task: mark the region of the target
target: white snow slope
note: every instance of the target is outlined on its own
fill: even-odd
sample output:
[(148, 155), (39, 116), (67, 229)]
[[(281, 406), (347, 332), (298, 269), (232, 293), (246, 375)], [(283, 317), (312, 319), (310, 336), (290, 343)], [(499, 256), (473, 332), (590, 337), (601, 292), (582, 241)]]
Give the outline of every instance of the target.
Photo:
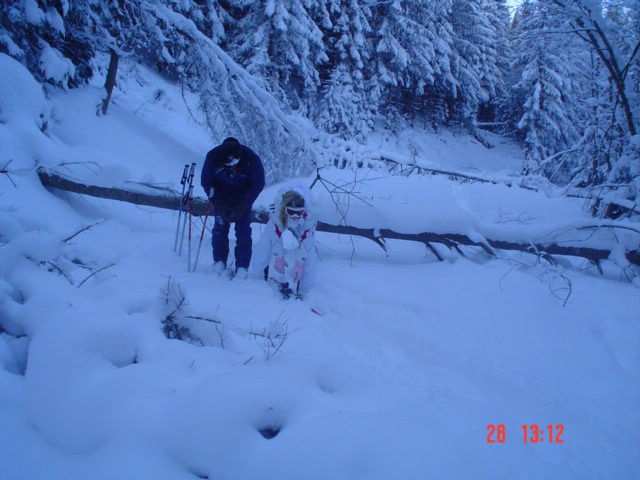
[[(68, 92), (52, 92), (48, 99), (22, 66), (0, 54), (0, 167), (11, 160), (0, 180), (0, 479), (279, 479), (640, 479), (640, 297), (637, 284), (618, 280), (615, 267), (605, 278), (578, 262), (582, 269), (538, 264), (533, 256), (506, 254), (490, 261), (478, 253), (437, 262), (419, 243), (391, 241), (388, 256), (370, 240), (318, 234), (319, 276), (316, 286), (304, 301), (281, 301), (264, 281), (222, 280), (212, 273), (208, 241), (197, 273), (186, 273), (186, 249), (180, 257), (172, 250), (178, 213), (43, 189), (34, 170), (39, 165), (101, 183), (135, 181), (177, 187), (183, 164), (201, 161), (212, 144), (204, 131), (190, 120), (178, 91), (145, 71), (126, 72), (108, 116), (94, 115), (103, 92), (93, 86)], [(393, 177), (378, 171), (358, 172), (358, 197), (342, 196), (351, 223), (407, 231), (437, 230), (482, 235), (494, 233), (516, 237), (590, 222), (580, 201), (496, 185), (460, 184), (441, 177)], [(506, 143), (488, 151), (467, 137), (405, 133), (401, 140), (373, 135), (367, 148), (404, 153), (409, 143), (430, 164), (503, 177), (519, 170), (519, 150)], [(165, 338), (162, 321), (169, 315), (199, 339), (191, 342)], [(321, 219), (336, 220), (335, 208), (320, 184), (313, 189)], [(356, 173), (327, 169), (325, 177), (348, 187)], [(267, 206), (278, 186), (264, 191), (257, 203)], [(526, 441), (522, 426), (539, 425), (538, 442), (531, 426)], [(43, 119), (49, 119), (47, 136), (39, 131)], [(278, 434), (265, 439), (258, 430)], [(294, 180), (309, 185), (314, 178)], [(255, 224), (254, 242), (262, 227)]]

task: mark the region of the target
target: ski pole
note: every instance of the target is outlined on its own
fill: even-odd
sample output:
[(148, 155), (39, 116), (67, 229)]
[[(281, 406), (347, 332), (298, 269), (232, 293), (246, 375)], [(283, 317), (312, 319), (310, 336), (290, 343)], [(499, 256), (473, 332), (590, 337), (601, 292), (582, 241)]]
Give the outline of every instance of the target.
[(189, 210), (188, 215), (189, 219), (188, 242), (188, 253), (187, 268), (187, 272), (191, 271), (192, 243), (192, 210), (193, 200), (190, 195), (189, 204)]
[[(191, 199), (193, 191), (193, 178), (194, 176), (196, 163), (192, 163), (189, 171), (188, 180), (188, 189), (185, 198), (185, 208), (187, 208)], [(187, 216), (187, 212), (186, 210), (183, 223), (182, 234), (179, 251), (179, 255), (181, 255), (184, 241), (184, 237), (186, 233)]]
[(199, 257), (206, 229), (206, 225), (212, 203), (212, 199), (209, 199), (205, 212), (205, 216), (201, 233), (198, 247), (193, 268), (193, 272), (196, 272)]
[(185, 192), (187, 177), (188, 177), (189, 165), (185, 164), (181, 180), (180, 182), (182, 186), (181, 198), (181, 202), (180, 206), (177, 226), (174, 244), (174, 253), (177, 249), (178, 241), (180, 227), (180, 223), (182, 212), (185, 208), (184, 204), (185, 200)]

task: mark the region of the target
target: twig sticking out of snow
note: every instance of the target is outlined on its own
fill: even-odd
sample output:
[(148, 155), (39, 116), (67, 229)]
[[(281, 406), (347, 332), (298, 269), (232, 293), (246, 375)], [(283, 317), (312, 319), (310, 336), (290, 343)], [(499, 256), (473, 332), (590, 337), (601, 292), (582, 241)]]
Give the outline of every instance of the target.
[(201, 339), (193, 335), (188, 328), (178, 323), (179, 318), (184, 315), (183, 310), (187, 305), (186, 296), (180, 285), (174, 282), (169, 275), (166, 288), (161, 290), (163, 302), (169, 311), (162, 321), (163, 333), (169, 339), (174, 339), (186, 341), (200, 345), (204, 345)]
[[(371, 207), (372, 205), (360, 196), (355, 188), (363, 181), (357, 179), (357, 172), (354, 171), (354, 181), (340, 185), (330, 181), (321, 176), (320, 171), (322, 167), (316, 169), (316, 176), (309, 188), (312, 189), (318, 182), (327, 190), (334, 205), (337, 213), (340, 218), (340, 225), (347, 226), (346, 219), (349, 211), (350, 201), (352, 197), (362, 202)], [(381, 237), (378, 230), (375, 230), (367, 237), (376, 243), (386, 252), (387, 248), (384, 238)], [(355, 255), (355, 245), (351, 236), (352, 252), (351, 259), (352, 263)], [(341, 202), (341, 196), (343, 196), (345, 202)], [(346, 206), (342, 205), (346, 202)]]
[(78, 288), (79, 288), (88, 280), (92, 277), (101, 272), (118, 264), (120, 259), (118, 257), (117, 259), (110, 263), (96, 270), (91, 273), (86, 277), (78, 284)]
[[(286, 320), (280, 321), (282, 314), (274, 321), (271, 321), (268, 326), (259, 331), (251, 330), (247, 333), (253, 337), (259, 337), (265, 339), (262, 347), (265, 353), (267, 361), (275, 357), (279, 352), (291, 333), (294, 333), (297, 329), (290, 332), (288, 328), (288, 323)], [(250, 358), (245, 364), (249, 362)]]
[(86, 226), (79, 230), (74, 233), (63, 240), (63, 243), (67, 243), (78, 235), (84, 232), (89, 230), (100, 223), (101, 222), (96, 222), (96, 223)]
[(13, 185), (17, 189), (17, 185), (11, 177), (9, 173), (8, 167), (11, 163), (14, 160), (10, 159), (4, 166), (0, 168), (0, 173), (6, 175), (9, 180)]

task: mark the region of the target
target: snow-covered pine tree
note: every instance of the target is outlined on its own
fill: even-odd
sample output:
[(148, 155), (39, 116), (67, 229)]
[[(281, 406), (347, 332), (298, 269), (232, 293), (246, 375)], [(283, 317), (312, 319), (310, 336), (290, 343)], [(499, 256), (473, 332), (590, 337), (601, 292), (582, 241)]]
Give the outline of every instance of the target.
[(91, 30), (88, 25), (89, 15), (87, 2), (81, 1), (70, 3), (48, 0), (25, 0), (21, 2), (1, 2), (0, 7), (0, 51), (15, 58), (26, 66), (39, 81), (52, 83), (64, 87), (72, 87), (84, 82), (92, 73), (89, 63), (94, 54), (93, 45), (84, 43), (84, 32)]
[(500, 126), (502, 119), (500, 113), (508, 96), (507, 77), (509, 75), (512, 58), (512, 53), (509, 38), (510, 15), (506, 0), (485, 0), (482, 6), (491, 27), (490, 31), (495, 35), (494, 40), (490, 45), (482, 47), (487, 51), (487, 55), (490, 59), (481, 77), (481, 85), (489, 94), (489, 100), (480, 104), (478, 115), (478, 122), (487, 122), (500, 131), (508, 131)]
[[(634, 57), (631, 59), (628, 76), (630, 88), (630, 95), (632, 95), (635, 106), (640, 105), (640, 55), (636, 53)], [(640, 2), (636, 2), (632, 4), (634, 6), (627, 11), (629, 19), (629, 29), (637, 45), (640, 40)]]
[(570, 101), (573, 97), (571, 77), (581, 74), (581, 66), (577, 62), (571, 36), (556, 34), (562, 28), (566, 29), (566, 23), (557, 8), (550, 3), (528, 0), (521, 5), (516, 13), (518, 30), (514, 49), (516, 53), (514, 67), (519, 73), (519, 81), (513, 86), (515, 98), (523, 98), (524, 102), (517, 126), (524, 144), (525, 160), (523, 171), (525, 175), (541, 174), (558, 183), (566, 183), (569, 179), (562, 157), (563, 153), (572, 148), (578, 139), (578, 133), (575, 127), (577, 116)]
[[(598, 163), (607, 166), (606, 175), (601, 181), (604, 185), (594, 203), (593, 208), (595, 214), (608, 217), (616, 217), (640, 210), (638, 206), (640, 198), (640, 133), (633, 134), (625, 128), (625, 122), (621, 111), (614, 107), (614, 114), (610, 116), (610, 127), (606, 132), (609, 148), (593, 159), (599, 159)], [(610, 37), (620, 61), (624, 65), (622, 74), (625, 85), (625, 91), (635, 124), (638, 125), (640, 110), (640, 51), (640, 2), (624, 2), (620, 0), (611, 0), (604, 5), (603, 28)], [(608, 87), (609, 98), (616, 98), (617, 93), (610, 81)], [(601, 167), (599, 172), (605, 170)]]
[(587, 187), (603, 183), (607, 177), (615, 160), (621, 153), (620, 148), (616, 148), (612, 139), (620, 136), (619, 124), (612, 115), (612, 106), (615, 93), (612, 89), (601, 63), (594, 52), (587, 51), (584, 66), (583, 75), (574, 79), (574, 96), (580, 99), (576, 104), (576, 111), (579, 117), (579, 124), (581, 131), (581, 137), (572, 154), (572, 172), (570, 176), (571, 182), (579, 187)]
[(450, 22), (453, 28), (453, 74), (457, 79), (459, 86), (451, 104), (450, 121), (455, 124), (462, 124), (469, 130), (474, 130), (480, 107), (484, 108), (484, 115), (488, 115), (493, 119), (493, 111), (498, 98), (504, 90), (504, 77), (508, 52), (507, 41), (508, 12), (504, 2), (493, 0), (453, 0), (450, 18)]
[(320, 25), (325, 39), (325, 46), (328, 59), (320, 68), (321, 89), (312, 108), (315, 124), (329, 133), (336, 133), (344, 137), (358, 136), (370, 129), (373, 123), (378, 105), (375, 88), (370, 88), (369, 80), (371, 76), (369, 69), (372, 52), (371, 31), (371, 21), (372, 15), (368, 0), (326, 0), (322, 8), (314, 11), (316, 24)]
[(146, 41), (150, 32), (142, 25), (144, 17), (139, 0), (124, 2), (97, 2), (90, 0), (77, 0), (73, 2), (44, 0), (25, 0), (21, 2), (3, 3), (0, 7), (2, 14), (0, 18), (0, 50), (22, 62), (38, 80), (58, 85), (66, 88), (79, 86), (87, 82), (94, 74), (96, 54), (114, 50), (121, 54), (130, 55), (136, 48), (138, 53), (150, 50)]
[(246, 0), (240, 4), (244, 7), (236, 10), (235, 16), (239, 17), (230, 31), (227, 51), (250, 73), (263, 81), (269, 90), (282, 102), (283, 106), (289, 106), (304, 113), (308, 111), (308, 99), (315, 98), (320, 84), (318, 67), (328, 60), (321, 32), (311, 15), (322, 7), (320, 0), (270, 0), (266, 2), (259, 0)]
[(374, 25), (376, 34), (374, 82), (380, 86), (382, 94), (381, 111), (387, 118), (423, 118), (432, 126), (443, 124), (448, 116), (446, 99), (454, 95), (458, 85), (451, 72), (452, 42), (452, 29), (448, 21), (451, 1), (433, 3), (427, 0), (409, 1), (393, 0), (389, 2), (379, 2), (374, 9)]
[(607, 12), (606, 6), (610, 4), (601, 0), (552, 0), (552, 3), (558, 7), (572, 28), (572, 32), (589, 46), (599, 57), (607, 71), (613, 86), (616, 90), (616, 108), (621, 108), (626, 122), (626, 127), (630, 135), (634, 135), (638, 132), (636, 106), (632, 104), (627, 90), (628, 84), (628, 73), (640, 53), (640, 40), (634, 35), (630, 36), (631, 46), (625, 51), (624, 45), (620, 45), (619, 36), (620, 26), (602, 14)]
[[(493, 72), (497, 69), (497, 60), (494, 47), (497, 35), (485, 15), (483, 8), (484, 0), (453, 0), (450, 16), (450, 22), (453, 28), (453, 50), (455, 54), (452, 62), (454, 75), (458, 84), (453, 101), (451, 102), (450, 123), (463, 125), (467, 128), (471, 128), (476, 116), (480, 104), (489, 101), (490, 91), (495, 96), (495, 81), (492, 77), (500, 77)], [(483, 89), (483, 79), (486, 86)]]
[[(565, 70), (571, 69), (571, 89), (561, 95), (566, 114), (570, 116), (580, 137), (578, 142), (562, 154), (553, 155), (547, 165), (557, 164), (553, 169), (539, 169), (553, 181), (559, 183), (571, 182), (582, 187), (589, 187), (595, 196), (592, 211), (606, 215), (613, 215), (608, 205), (614, 197), (619, 198), (618, 205), (638, 203), (639, 172), (636, 166), (640, 161), (634, 136), (637, 132), (637, 121), (640, 104), (634, 82), (640, 60), (640, 38), (638, 23), (639, 2), (587, 0), (553, 0), (537, 3), (555, 11), (553, 17), (558, 20), (554, 28), (546, 28), (547, 37), (555, 37), (552, 46), (562, 38), (565, 43), (572, 39), (574, 45), (564, 44)], [(560, 50), (556, 47), (550, 53)]]
[(221, 3), (226, 4), (230, 2), (222, 2), (190, 1), (184, 2), (180, 0), (173, 0), (173, 7), (174, 9), (192, 20), (198, 29), (207, 37), (218, 43), (222, 42), (226, 37), (225, 26), (232, 23), (231, 17), (226, 8)]

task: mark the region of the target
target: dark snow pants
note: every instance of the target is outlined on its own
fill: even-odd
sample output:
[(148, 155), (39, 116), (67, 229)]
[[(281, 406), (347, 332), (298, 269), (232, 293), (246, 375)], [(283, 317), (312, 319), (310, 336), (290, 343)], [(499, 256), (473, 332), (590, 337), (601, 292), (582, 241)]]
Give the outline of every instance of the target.
[[(250, 222), (251, 216), (251, 208), (248, 208), (246, 212), (235, 223), (236, 246), (235, 247), (235, 268), (248, 268), (250, 263), (252, 252), (252, 243)], [(230, 223), (224, 220), (221, 215), (216, 215), (212, 233), (212, 238), (213, 258), (214, 262), (222, 261), (226, 266), (229, 253), (229, 240), (228, 236), (230, 228)]]

